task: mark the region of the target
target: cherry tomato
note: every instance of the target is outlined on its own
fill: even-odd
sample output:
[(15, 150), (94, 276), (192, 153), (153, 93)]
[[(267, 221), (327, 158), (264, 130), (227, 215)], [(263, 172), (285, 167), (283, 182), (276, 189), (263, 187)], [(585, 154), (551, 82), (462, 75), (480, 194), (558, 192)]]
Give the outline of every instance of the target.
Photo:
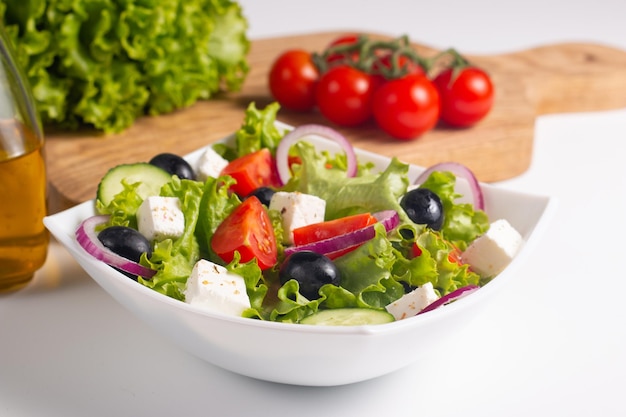
[(423, 68), (417, 63), (404, 55), (400, 55), (395, 69), (392, 55), (388, 53), (383, 55), (373, 64), (371, 77), (375, 90), (389, 80), (402, 77), (413, 74), (420, 74), (425, 75)]
[[(424, 69), (416, 62), (405, 55), (399, 55), (397, 58), (397, 71), (401, 72), (402, 76), (414, 74), (425, 74)], [(389, 53), (387, 53), (381, 57), (373, 64), (373, 71), (378, 74), (390, 73), (394, 66), (393, 55)]]
[(317, 105), (322, 115), (332, 122), (342, 126), (355, 126), (363, 123), (371, 117), (372, 111), (371, 106), (372, 96), (375, 89), (370, 75), (355, 68), (345, 65), (340, 65), (332, 68), (320, 77), (316, 90), (316, 97)]
[(274, 161), (269, 150), (266, 147), (256, 152), (242, 156), (230, 162), (221, 172), (222, 175), (228, 175), (234, 178), (238, 182), (231, 187), (231, 190), (240, 196), (246, 196), (259, 187), (277, 185), (277, 180), (278, 176)]
[(350, 233), (376, 223), (378, 220), (369, 213), (363, 213), (332, 220), (312, 224), (294, 229), (293, 236), (295, 245), (302, 245)]
[(427, 77), (418, 73), (386, 82), (375, 92), (373, 100), (373, 115), (378, 125), (388, 134), (398, 139), (405, 140), (415, 139), (435, 126), (439, 117), (439, 95), (435, 87)]
[(450, 68), (443, 71), (435, 77), (434, 83), (439, 92), (441, 100), (441, 120), (452, 126), (461, 127), (471, 126), (485, 117), (492, 108), (494, 100), (494, 88), (491, 79), (487, 73), (480, 68), (472, 67), (465, 67), (457, 74)]
[(315, 86), (319, 78), (318, 70), (313, 61), (310, 53), (303, 50), (296, 49), (286, 51), (277, 58), (270, 69), (269, 78), (269, 85), (270, 91), (274, 98), (285, 108), (298, 111), (308, 111), (315, 107)]
[[(356, 51), (344, 52), (333, 52), (329, 54), (326, 58), (326, 62), (329, 64), (334, 64), (345, 63), (346, 61), (355, 63), (359, 61), (360, 52), (355, 50)], [(355, 34), (348, 34), (335, 39), (329, 45), (326, 49), (327, 50), (330, 48), (337, 46), (346, 46), (357, 43), (359, 36)]]
[(253, 196), (244, 200), (240, 205), (235, 208), (217, 228), (211, 240), (211, 249), (225, 262), (232, 262), (235, 252), (239, 252), (242, 262), (248, 262), (255, 258), (262, 271), (271, 267), (277, 262), (277, 244), (269, 215), (258, 198)]

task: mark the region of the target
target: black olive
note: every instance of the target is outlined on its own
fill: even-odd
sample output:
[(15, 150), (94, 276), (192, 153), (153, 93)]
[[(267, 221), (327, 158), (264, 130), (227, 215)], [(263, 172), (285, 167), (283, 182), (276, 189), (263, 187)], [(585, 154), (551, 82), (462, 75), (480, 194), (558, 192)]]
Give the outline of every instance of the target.
[(98, 235), (98, 239), (102, 244), (113, 252), (125, 258), (138, 263), (142, 254), (146, 253), (149, 258), (152, 254), (152, 249), (149, 241), (141, 234), (136, 230), (128, 227), (120, 226), (111, 226), (101, 231)]
[(300, 294), (310, 300), (320, 298), (319, 289), (326, 284), (340, 285), (340, 272), (334, 263), (327, 257), (321, 254), (310, 251), (300, 251), (292, 254), (287, 257), (281, 266), (279, 272), (279, 278), (282, 285), (292, 279), (296, 280), (299, 284)]
[(269, 187), (259, 187), (250, 193), (246, 198), (251, 196), (255, 196), (259, 199), (261, 203), (267, 207), (269, 207), (270, 202), (273, 195), (275, 194), (275, 190)]
[(196, 176), (194, 171), (190, 164), (180, 156), (170, 153), (162, 153), (153, 157), (149, 162), (151, 164), (161, 168), (173, 175), (177, 175), (181, 179), (186, 179), (195, 180)]
[(408, 293), (416, 289), (418, 287), (414, 286), (413, 286), (408, 283), (404, 281), (400, 281), (400, 284), (403, 286), (405, 294), (406, 293)]
[(422, 224), (434, 230), (440, 230), (443, 224), (444, 217), (443, 206), (441, 200), (437, 194), (426, 188), (417, 188), (406, 193), (401, 200), (400, 204), (407, 214), (410, 219), (417, 224)]

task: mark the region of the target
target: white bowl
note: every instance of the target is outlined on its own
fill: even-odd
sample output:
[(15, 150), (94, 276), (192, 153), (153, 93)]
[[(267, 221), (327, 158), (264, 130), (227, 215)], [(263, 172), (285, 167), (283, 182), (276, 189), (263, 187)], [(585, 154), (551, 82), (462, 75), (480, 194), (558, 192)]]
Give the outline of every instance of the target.
[[(515, 278), (519, 265), (527, 259), (555, 208), (554, 198), (511, 191), (487, 184), (482, 184), (485, 197), (486, 211), (490, 219), (505, 218), (521, 233), (525, 241), (521, 250), (505, 270), (483, 288), (451, 304), (422, 315), (386, 324), (350, 327), (314, 326), (280, 323), (225, 316), (202, 311), (143, 286), (87, 254), (76, 241), (74, 232), (81, 221), (94, 214), (94, 201), (88, 201), (65, 211), (46, 217), (44, 221), (47, 228), (95, 281), (122, 305), (164, 335), (177, 343), (185, 350), (215, 365), (239, 374), (262, 380), (305, 386), (330, 386), (348, 384), (370, 379), (390, 373), (426, 357), (476, 315), (477, 311), (496, 295), (498, 290)], [(382, 168), (388, 164), (388, 159), (368, 152), (358, 151), (360, 161), (370, 160)], [(415, 178), (423, 168), (411, 166), (409, 176)], [(193, 162), (201, 154), (199, 150), (186, 157)]]

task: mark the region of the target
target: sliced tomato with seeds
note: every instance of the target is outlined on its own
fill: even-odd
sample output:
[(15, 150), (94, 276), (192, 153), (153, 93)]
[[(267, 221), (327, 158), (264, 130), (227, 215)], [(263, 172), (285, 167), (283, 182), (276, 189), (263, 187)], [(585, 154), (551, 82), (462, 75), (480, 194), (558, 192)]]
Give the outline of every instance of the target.
[(247, 196), (253, 191), (260, 187), (267, 186), (276, 186), (278, 177), (277, 171), (274, 160), (270, 152), (267, 148), (263, 149), (240, 157), (232, 161), (222, 170), (221, 174), (233, 177), (238, 182), (230, 187), (232, 191), (241, 196)]
[(353, 232), (376, 223), (377, 219), (369, 213), (362, 213), (341, 218), (308, 225), (293, 230), (294, 244), (297, 246), (312, 243)]
[(236, 251), (240, 254), (242, 263), (248, 262), (256, 258), (259, 267), (263, 270), (270, 268), (277, 262), (277, 245), (271, 221), (266, 210), (258, 198), (253, 196), (246, 199), (229, 214), (223, 222), (219, 225), (211, 239), (211, 248), (223, 261), (228, 263), (232, 261)]

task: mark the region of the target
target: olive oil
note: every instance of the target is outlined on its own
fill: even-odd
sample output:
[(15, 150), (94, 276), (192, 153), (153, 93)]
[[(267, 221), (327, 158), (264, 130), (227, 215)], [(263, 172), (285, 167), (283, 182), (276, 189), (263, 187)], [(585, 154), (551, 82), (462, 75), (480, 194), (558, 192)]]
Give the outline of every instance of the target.
[(12, 45), (0, 22), (0, 293), (18, 290), (30, 282), (35, 273), (45, 262), (48, 246), (49, 235), (43, 223), (43, 219), (47, 213), (47, 183), (43, 150), (44, 138), (39, 117), (28, 81), (13, 57)]
[[(0, 149), (0, 293), (18, 290), (24, 286), (32, 279), (34, 272), (42, 266), (46, 258), (49, 235), (43, 224), (43, 217), (47, 214), (46, 199), (46, 175), (42, 143), (34, 140), (21, 141), (26, 145), (22, 150), (26, 153), (13, 157), (5, 150)], [(25, 134), (25, 129), (7, 129), (6, 121), (0, 121), (0, 144), (8, 142), (7, 135)]]

